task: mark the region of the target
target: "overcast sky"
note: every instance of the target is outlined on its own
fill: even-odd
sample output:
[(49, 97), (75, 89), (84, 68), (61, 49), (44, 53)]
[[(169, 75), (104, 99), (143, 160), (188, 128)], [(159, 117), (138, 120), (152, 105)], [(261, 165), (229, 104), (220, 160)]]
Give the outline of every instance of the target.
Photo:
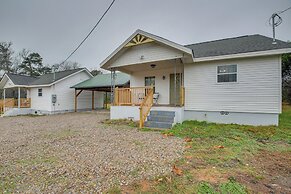
[[(186, 44), (251, 34), (260, 34), (272, 37), (272, 30), (268, 23), (268, 19), (273, 12), (283, 10), (291, 6), (291, 0), (193, 0), (116, 0), (116, 2), (100, 24), (85, 43), (70, 60), (78, 62), (89, 69), (98, 68), (100, 62), (104, 59), (117, 47), (137, 29), (141, 29), (168, 39), (181, 44)], [(80, 42), (87, 34), (95, 24), (109, 5), (112, 0), (0, 0), (0, 41), (12, 41), (14, 50), (17, 52), (24, 48), (40, 53), (44, 60), (44, 64), (52, 64), (63, 61), (68, 55)], [(277, 38), (286, 41), (291, 39), (291, 9), (281, 15), (283, 19), (283, 23), (276, 29)]]

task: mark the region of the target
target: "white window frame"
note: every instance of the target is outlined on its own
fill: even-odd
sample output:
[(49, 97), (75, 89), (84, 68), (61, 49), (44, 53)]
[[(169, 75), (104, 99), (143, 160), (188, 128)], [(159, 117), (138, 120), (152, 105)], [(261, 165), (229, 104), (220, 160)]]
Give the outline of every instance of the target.
[[(233, 84), (238, 83), (239, 78), (238, 75), (238, 64), (220, 64), (222, 65), (217, 65), (216, 68), (216, 83), (219, 84)], [(221, 75), (227, 75), (229, 74), (236, 74), (236, 81), (234, 82), (218, 82), (218, 76)], [(235, 72), (227, 73), (218, 73), (218, 71), (219, 67), (224, 66), (230, 66), (232, 65), (236, 65), (236, 72), (234, 73)]]
[[(42, 97), (43, 95), (43, 88), (38, 88), (38, 97)], [(41, 93), (40, 91), (41, 89)], [(41, 95), (40, 96), (40, 94), (41, 94)]]

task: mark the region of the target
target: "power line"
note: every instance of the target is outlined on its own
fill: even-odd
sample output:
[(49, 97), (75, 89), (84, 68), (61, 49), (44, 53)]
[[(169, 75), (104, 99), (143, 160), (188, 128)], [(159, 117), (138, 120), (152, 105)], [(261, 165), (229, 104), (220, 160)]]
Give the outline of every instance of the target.
[(61, 64), (65, 63), (81, 46), (87, 39), (92, 33), (96, 28), (102, 20), (103, 18), (107, 13), (113, 5), (116, 0), (113, 0), (109, 6), (98, 21), (87, 35), (81, 42), (70, 54), (62, 63), (59, 64)]
[(291, 9), (291, 7), (290, 7), (286, 9), (277, 13), (277, 14), (281, 14), (290, 9)]

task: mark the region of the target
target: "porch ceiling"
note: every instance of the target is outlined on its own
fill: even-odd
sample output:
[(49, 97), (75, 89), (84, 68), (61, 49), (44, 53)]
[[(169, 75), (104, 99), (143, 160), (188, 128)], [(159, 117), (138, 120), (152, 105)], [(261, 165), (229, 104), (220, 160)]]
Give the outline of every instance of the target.
[[(117, 66), (116, 70), (127, 73), (130, 73), (144, 71), (149, 71), (165, 69), (173, 68), (174, 70), (175, 66), (178, 68), (179, 68), (184, 64), (179, 60), (167, 60), (165, 61), (159, 61), (147, 63), (135, 64), (126, 66), (118, 67)], [(155, 67), (150, 66), (152, 65), (155, 65)]]

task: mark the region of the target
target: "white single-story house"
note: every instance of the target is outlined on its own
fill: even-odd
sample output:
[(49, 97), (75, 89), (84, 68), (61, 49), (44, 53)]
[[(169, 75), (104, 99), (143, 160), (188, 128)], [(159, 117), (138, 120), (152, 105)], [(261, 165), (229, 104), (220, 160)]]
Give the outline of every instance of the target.
[[(82, 110), (89, 110), (103, 107), (104, 96), (104, 92), (94, 91), (85, 91), (79, 94), (76, 103), (75, 90), (70, 87), (93, 77), (89, 71), (85, 68), (76, 69), (56, 72), (43, 75), (36, 77), (8, 73), (4, 75), (0, 82), (0, 89), (4, 89), (3, 95), (2, 106), (4, 110), (4, 116), (28, 114), (49, 114), (67, 112)], [(5, 91), (11, 88), (18, 88), (18, 98), (7, 99), (5, 96)], [(20, 93), (21, 89), (27, 90), (27, 98), (21, 98)]]
[(130, 75), (130, 88), (114, 88), (114, 103), (110, 109), (111, 119), (127, 118), (141, 121), (139, 126), (170, 128), (173, 124), (188, 120), (195, 120), (222, 123), (232, 123), (252, 125), (278, 125), (279, 115), (282, 111), (281, 96), (281, 54), (291, 52), (291, 44), (277, 39), (275, 45), (271, 38), (260, 35), (250, 35), (187, 45), (181, 45), (141, 30), (137, 30), (100, 64), (101, 68), (111, 71), (113, 86), (115, 78), (115, 71), (123, 72)]

